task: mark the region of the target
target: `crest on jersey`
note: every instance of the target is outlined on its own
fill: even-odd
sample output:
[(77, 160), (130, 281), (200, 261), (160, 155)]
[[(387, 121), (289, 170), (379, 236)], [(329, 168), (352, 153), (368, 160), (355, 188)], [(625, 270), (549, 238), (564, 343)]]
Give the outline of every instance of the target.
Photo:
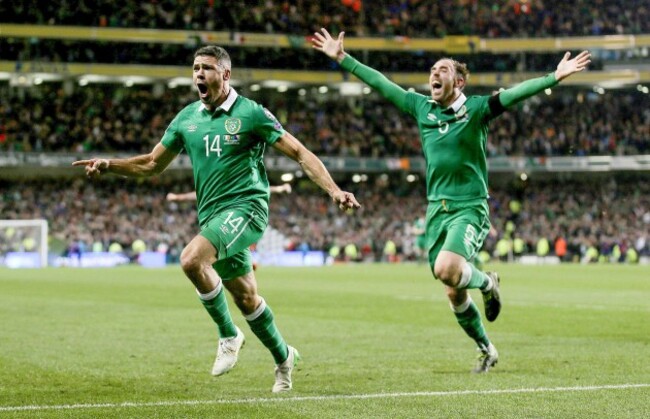
[(225, 128), (227, 132), (231, 134), (235, 134), (238, 133), (241, 128), (241, 120), (237, 118), (230, 118), (225, 121)]

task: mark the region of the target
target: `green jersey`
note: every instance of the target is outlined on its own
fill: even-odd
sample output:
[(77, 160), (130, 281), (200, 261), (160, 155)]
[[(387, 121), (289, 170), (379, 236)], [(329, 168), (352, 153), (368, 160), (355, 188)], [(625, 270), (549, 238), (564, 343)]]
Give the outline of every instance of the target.
[(402, 89), (377, 71), (360, 63), (349, 55), (341, 62), (341, 66), (378, 91), (401, 110), (413, 116), (417, 120), (426, 166), (427, 197), (429, 202), (444, 200), (464, 200), (486, 199), (488, 195), (488, 184), (486, 150), (488, 127), (490, 121), (502, 113), (505, 108), (557, 83), (553, 75), (527, 81), (516, 87), (503, 92), (505, 99), (491, 96), (466, 96), (462, 93), (451, 106), (444, 108), (428, 96)]
[(283, 134), (284, 130), (273, 114), (259, 104), (238, 94), (232, 87), (229, 95), (224, 103), (213, 112), (208, 111), (200, 101), (192, 103), (179, 112), (167, 128), (161, 142), (169, 150), (180, 153), (184, 148), (192, 163), (197, 199), (199, 224), (203, 227), (215, 214), (234, 205), (245, 203), (251, 203), (259, 208), (263, 214), (268, 214), (269, 185), (263, 161), (263, 156), (266, 145), (275, 143)]
[(449, 108), (444, 108), (426, 96), (413, 92), (406, 92), (405, 110), (416, 119), (421, 137), (422, 148), (426, 163), (427, 197), (430, 202), (444, 199), (453, 200), (465, 200), (488, 197), (486, 148), (487, 142), (488, 122), (492, 117), (488, 103), (489, 96), (471, 96), (467, 98), (462, 94)]

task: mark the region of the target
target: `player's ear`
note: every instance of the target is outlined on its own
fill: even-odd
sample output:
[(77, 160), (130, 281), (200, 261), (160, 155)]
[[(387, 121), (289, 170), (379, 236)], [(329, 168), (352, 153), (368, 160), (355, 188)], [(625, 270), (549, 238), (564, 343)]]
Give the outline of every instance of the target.
[(224, 81), (228, 81), (230, 79), (231, 75), (231, 70), (229, 69), (225, 69), (223, 73), (223, 79)]
[(464, 88), (466, 84), (466, 82), (465, 78), (461, 77), (456, 77), (455, 83), (455, 87), (459, 88), (462, 91)]

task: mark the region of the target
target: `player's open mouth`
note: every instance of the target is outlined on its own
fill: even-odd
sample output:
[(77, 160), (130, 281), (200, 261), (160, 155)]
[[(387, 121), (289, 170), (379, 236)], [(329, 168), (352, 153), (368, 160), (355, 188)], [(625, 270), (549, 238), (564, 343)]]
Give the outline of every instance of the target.
[(204, 97), (206, 96), (208, 92), (208, 86), (202, 83), (197, 83), (196, 85), (199, 92), (200, 97)]
[(438, 81), (436, 81), (432, 83), (432, 89), (434, 90), (438, 90), (442, 88), (442, 83)]

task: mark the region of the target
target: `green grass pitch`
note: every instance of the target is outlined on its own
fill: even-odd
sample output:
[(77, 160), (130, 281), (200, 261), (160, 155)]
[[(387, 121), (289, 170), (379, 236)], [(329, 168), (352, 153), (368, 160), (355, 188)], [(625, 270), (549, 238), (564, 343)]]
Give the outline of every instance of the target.
[[(272, 308), (284, 337), (304, 356), (300, 369), (294, 373), (294, 392), (272, 396), (273, 360), (252, 333), (230, 300), (234, 319), (248, 337), (237, 367), (226, 376), (215, 378), (209, 375), (217, 343), (216, 330), (178, 266), (157, 270), (134, 267), (99, 269), (0, 270), (0, 417), (23, 418), (75, 417), (112, 418), (176, 417), (255, 418), (355, 418), (362, 417), (411, 418), (547, 418), (650, 418), (650, 266), (541, 266), (495, 265), (502, 277), (503, 312), (498, 320), (486, 327), (500, 354), (500, 362), (488, 375), (470, 375), (476, 356), (474, 345), (457, 325), (445, 299), (442, 286), (433, 279), (425, 265), (376, 265), (311, 268), (261, 267), (257, 274), (260, 291)], [(480, 294), (471, 293), (482, 310)]]

